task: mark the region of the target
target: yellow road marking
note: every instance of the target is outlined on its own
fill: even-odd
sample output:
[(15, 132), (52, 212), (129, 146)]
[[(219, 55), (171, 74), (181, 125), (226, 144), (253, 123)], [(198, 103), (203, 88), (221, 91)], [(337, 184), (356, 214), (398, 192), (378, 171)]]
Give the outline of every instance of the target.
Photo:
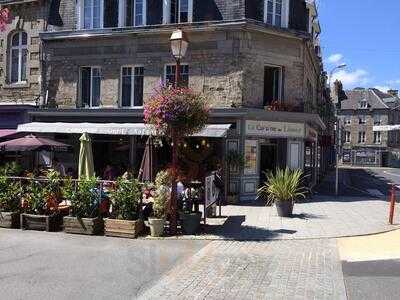
[(348, 261), (352, 262), (361, 261), (386, 260), (391, 259), (400, 259), (400, 229), (392, 232), (368, 236), (344, 238), (341, 238), (337, 240), (340, 257), (342, 261)]

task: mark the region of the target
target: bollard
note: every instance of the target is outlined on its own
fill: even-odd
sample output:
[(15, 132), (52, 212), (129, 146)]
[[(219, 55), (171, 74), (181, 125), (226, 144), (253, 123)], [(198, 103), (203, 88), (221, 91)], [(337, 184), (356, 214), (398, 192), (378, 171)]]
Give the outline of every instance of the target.
[(392, 185), (390, 196), (390, 205), (389, 220), (389, 224), (392, 225), (393, 225), (393, 221), (395, 208), (395, 200), (396, 202), (395, 195), (395, 187), (396, 186)]

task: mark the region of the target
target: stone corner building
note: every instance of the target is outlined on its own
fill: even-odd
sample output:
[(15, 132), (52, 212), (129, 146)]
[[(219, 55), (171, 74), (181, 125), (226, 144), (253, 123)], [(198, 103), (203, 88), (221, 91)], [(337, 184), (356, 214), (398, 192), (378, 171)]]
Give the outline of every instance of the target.
[(385, 167), (392, 166), (400, 166), (399, 162), (400, 136), (398, 131), (373, 131), (374, 126), (388, 126), (398, 124), (400, 120), (400, 99), (398, 96), (398, 91), (393, 90), (385, 93), (373, 88), (356, 88), (353, 90), (345, 91), (339, 106), (340, 107), (339, 114), (342, 131), (342, 138), (343, 148), (342, 163), (360, 166), (381, 166)]
[[(0, 73), (0, 102), (8, 97), (17, 98), (19, 93), (32, 100), (39, 96), (40, 108), (30, 111), (30, 120), (36, 122), (142, 123), (143, 105), (160, 82), (174, 82), (175, 66), (170, 51), (169, 36), (178, 27), (186, 32), (190, 41), (189, 49), (180, 69), (182, 81), (193, 90), (206, 93), (211, 100), (213, 109), (210, 124), (232, 124), (228, 137), (223, 147), (224, 151), (237, 150), (245, 155), (246, 165), (231, 176), (229, 190), (240, 194), (242, 200), (253, 199), (263, 175), (263, 171), (285, 166), (304, 169), (310, 174), (310, 184), (315, 183), (331, 162), (331, 134), (323, 122), (331, 119), (329, 95), (326, 91), (326, 75), (323, 71), (319, 41), (320, 27), (316, 6), (313, 1), (294, 0), (56, 0), (50, 1), (39, 0), (35, 1), (0, 1), (11, 8), (14, 14), (14, 19), (8, 31), (1, 35), (2, 57), (5, 68)], [(14, 33), (21, 34), (20, 44), (25, 74), (16, 74), (8, 69), (14, 63), (12, 42)], [(135, 160), (137, 137), (130, 137), (130, 160)], [(279, 102), (279, 112), (272, 108)]]

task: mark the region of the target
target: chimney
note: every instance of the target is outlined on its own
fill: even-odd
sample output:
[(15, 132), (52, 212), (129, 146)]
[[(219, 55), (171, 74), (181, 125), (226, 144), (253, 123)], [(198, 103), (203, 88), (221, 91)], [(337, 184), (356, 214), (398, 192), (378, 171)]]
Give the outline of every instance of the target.
[(398, 92), (400, 91), (392, 89), (390, 90), (388, 90), (387, 93), (394, 97), (398, 97), (399, 93)]

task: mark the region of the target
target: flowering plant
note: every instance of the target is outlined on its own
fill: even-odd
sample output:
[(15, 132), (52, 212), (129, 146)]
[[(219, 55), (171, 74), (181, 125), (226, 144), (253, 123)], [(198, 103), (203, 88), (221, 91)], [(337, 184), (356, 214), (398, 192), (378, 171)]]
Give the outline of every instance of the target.
[(3, 31), (5, 31), (6, 27), (6, 26), (10, 21), (11, 16), (10, 11), (8, 8), (0, 8), (0, 32)]
[(144, 122), (154, 126), (158, 134), (161, 134), (172, 137), (173, 134), (177, 137), (182, 137), (190, 135), (200, 131), (204, 127), (207, 122), (209, 114), (209, 108), (205, 97), (201, 94), (196, 93), (187, 88), (160, 87), (144, 106)]

